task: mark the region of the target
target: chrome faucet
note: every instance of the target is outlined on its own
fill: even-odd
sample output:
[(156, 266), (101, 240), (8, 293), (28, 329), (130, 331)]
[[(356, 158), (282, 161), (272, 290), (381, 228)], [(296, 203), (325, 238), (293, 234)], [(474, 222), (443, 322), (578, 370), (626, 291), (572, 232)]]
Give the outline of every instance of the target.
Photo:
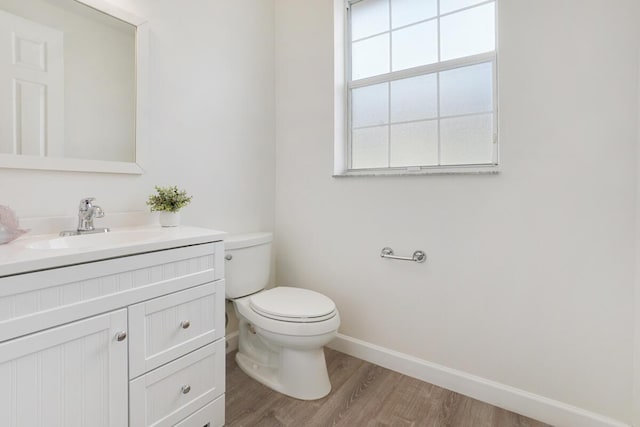
[(64, 231), (59, 234), (62, 236), (67, 236), (85, 234), (109, 232), (109, 228), (95, 228), (93, 222), (95, 218), (100, 218), (104, 217), (104, 212), (100, 206), (94, 205), (92, 203), (95, 199), (91, 197), (81, 199), (79, 206), (77, 230), (71, 231)]
[(104, 212), (100, 206), (94, 205), (92, 203), (95, 199), (90, 197), (81, 199), (79, 207), (78, 218), (78, 224), (77, 231), (81, 233), (84, 232), (91, 232), (95, 230), (94, 223), (93, 225), (94, 218), (100, 218), (104, 217)]

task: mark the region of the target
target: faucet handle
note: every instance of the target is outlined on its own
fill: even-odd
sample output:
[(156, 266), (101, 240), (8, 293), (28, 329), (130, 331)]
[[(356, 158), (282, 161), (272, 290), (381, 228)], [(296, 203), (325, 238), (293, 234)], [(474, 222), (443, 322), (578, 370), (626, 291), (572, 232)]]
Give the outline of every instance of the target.
[(93, 206), (94, 210), (94, 218), (101, 218), (105, 216), (103, 209), (100, 207), (95, 205)]

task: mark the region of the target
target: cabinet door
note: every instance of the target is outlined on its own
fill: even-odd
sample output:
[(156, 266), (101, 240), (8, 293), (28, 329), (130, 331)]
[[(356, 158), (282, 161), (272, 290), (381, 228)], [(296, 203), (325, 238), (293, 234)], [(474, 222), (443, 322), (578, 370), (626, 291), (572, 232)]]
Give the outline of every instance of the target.
[(127, 425), (128, 403), (127, 347), (126, 335), (118, 335), (127, 330), (127, 315), (125, 309), (40, 332), (0, 344), (0, 426), (13, 427), (35, 426), (60, 427), (121, 427)]

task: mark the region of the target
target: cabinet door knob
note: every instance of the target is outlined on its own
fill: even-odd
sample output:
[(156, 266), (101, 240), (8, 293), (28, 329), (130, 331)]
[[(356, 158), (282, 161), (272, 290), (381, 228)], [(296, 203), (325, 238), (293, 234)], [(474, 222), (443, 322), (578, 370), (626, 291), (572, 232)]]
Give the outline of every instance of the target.
[(186, 329), (190, 327), (190, 321), (186, 320), (181, 322), (181, 327), (184, 329)]
[(183, 394), (187, 394), (189, 393), (191, 389), (190, 385), (184, 385), (183, 387), (182, 385), (181, 391)]
[(116, 334), (116, 338), (118, 342), (124, 341), (127, 337), (127, 335), (126, 331), (121, 331)]

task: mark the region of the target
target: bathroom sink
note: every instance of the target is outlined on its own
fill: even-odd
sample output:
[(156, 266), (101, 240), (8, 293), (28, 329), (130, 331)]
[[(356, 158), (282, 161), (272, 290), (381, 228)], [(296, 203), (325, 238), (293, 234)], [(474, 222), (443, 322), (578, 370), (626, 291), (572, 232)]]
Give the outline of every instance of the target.
[(157, 240), (163, 238), (163, 234), (161, 229), (155, 230), (133, 230), (115, 231), (107, 233), (89, 234), (51, 238), (27, 243), (25, 247), (29, 249), (44, 250), (88, 249), (86, 248), (117, 246), (135, 244)]

